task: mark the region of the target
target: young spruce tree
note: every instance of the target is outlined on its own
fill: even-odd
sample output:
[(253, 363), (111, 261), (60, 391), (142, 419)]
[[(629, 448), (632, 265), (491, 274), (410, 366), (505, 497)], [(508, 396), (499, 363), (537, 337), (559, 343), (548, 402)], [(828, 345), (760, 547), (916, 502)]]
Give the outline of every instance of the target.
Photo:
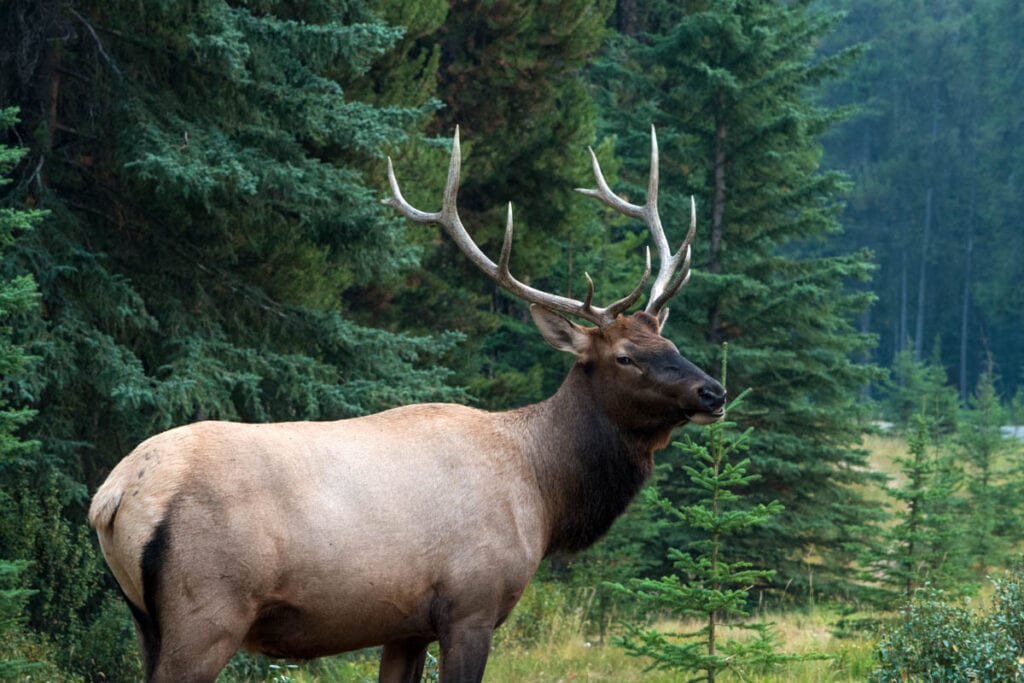
[(895, 459), (900, 466), (903, 483), (890, 486), (887, 490), (894, 500), (893, 524), (884, 531), (885, 550), (879, 555), (861, 559), (873, 578), (884, 577), (884, 582), (907, 597), (926, 585), (936, 589), (969, 594), (975, 588), (970, 582), (967, 544), (963, 540), (970, 534), (964, 500), (959, 494), (964, 484), (964, 473), (951, 452), (942, 442), (936, 445), (933, 435), (933, 421), (922, 412), (911, 418), (907, 433), (908, 455)]
[(1002, 565), (1010, 548), (1016, 539), (1021, 519), (1021, 505), (1020, 490), (1024, 480), (1019, 463), (1020, 443), (1002, 434), (1002, 426), (1010, 423), (996, 392), (996, 381), (990, 359), (969, 402), (968, 409), (963, 412), (956, 441), (966, 467), (970, 528), (973, 532), (967, 536), (973, 566), (980, 578), (992, 568)]
[[(739, 493), (761, 477), (750, 473), (751, 458), (736, 459), (737, 454), (748, 448), (752, 427), (737, 435), (731, 433), (737, 423), (726, 420), (707, 427), (706, 445), (689, 439), (676, 445), (696, 464), (682, 464), (697, 498), (694, 504), (678, 505), (647, 490), (651, 501), (672, 523), (695, 530), (696, 536), (685, 550), (673, 548), (667, 552), (675, 572), (659, 579), (634, 579), (627, 585), (614, 585), (653, 613), (667, 613), (684, 620), (696, 618), (700, 626), (694, 630), (677, 633), (627, 623), (627, 634), (618, 641), (630, 654), (652, 658), (652, 668), (703, 673), (688, 680), (714, 682), (718, 674), (730, 670), (744, 677), (752, 670), (794, 659), (778, 652), (771, 623), (744, 621), (749, 593), (755, 585), (764, 585), (776, 573), (772, 570), (755, 568), (751, 563), (734, 558), (732, 544), (737, 534), (761, 526), (783, 508), (776, 500), (766, 504), (747, 504)], [(724, 635), (739, 630), (754, 631), (754, 638), (731, 638)], [(745, 392), (728, 405), (733, 412), (749, 392)]]

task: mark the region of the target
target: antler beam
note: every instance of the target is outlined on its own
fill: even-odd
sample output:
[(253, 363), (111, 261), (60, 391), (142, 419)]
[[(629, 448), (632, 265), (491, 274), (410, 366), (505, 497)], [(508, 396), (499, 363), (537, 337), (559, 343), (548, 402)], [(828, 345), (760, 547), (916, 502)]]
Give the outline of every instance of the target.
[(688, 282), (690, 274), (691, 244), (696, 228), (695, 201), (691, 195), (691, 217), (689, 231), (676, 253), (672, 253), (661, 222), (657, 206), (659, 179), (659, 163), (655, 127), (651, 125), (651, 155), (649, 179), (646, 201), (643, 206), (633, 204), (617, 196), (607, 184), (593, 149), (589, 148), (597, 189), (576, 188), (578, 192), (597, 199), (610, 208), (627, 216), (644, 221), (648, 227), (658, 253), (659, 267), (645, 311), (660, 318), (663, 323), (669, 313), (665, 305)]
[[(519, 282), (510, 272), (509, 265), (513, 234), (513, 222), (511, 202), (508, 206), (506, 227), (502, 249), (497, 263), (491, 260), (475, 243), (463, 225), (457, 210), (457, 196), (460, 178), (461, 156), (459, 130), (456, 126), (442, 208), (439, 212), (428, 213), (411, 206), (402, 195), (394, 171), (392, 161), (388, 157), (388, 178), (393, 195), (382, 202), (393, 207), (404, 216), (416, 222), (439, 224), (467, 257), (485, 274), (513, 295), (530, 303), (538, 304), (559, 312), (587, 320), (601, 327), (609, 326), (620, 313), (635, 303), (642, 294), (651, 272), (651, 254), (647, 249), (645, 270), (640, 282), (628, 295), (605, 307), (592, 306), (593, 282), (587, 273), (588, 290), (584, 302), (541, 291)], [(599, 186), (604, 183), (595, 157), (594, 164)], [(673, 284), (673, 288), (677, 291), (681, 284)], [(663, 250), (668, 251), (667, 243)]]

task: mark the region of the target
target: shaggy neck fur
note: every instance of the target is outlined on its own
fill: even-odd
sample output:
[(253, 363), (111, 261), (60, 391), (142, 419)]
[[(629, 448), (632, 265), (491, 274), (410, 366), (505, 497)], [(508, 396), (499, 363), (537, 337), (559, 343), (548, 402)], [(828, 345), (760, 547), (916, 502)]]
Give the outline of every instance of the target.
[(527, 440), (525, 454), (533, 467), (546, 507), (550, 531), (546, 554), (579, 551), (591, 545), (602, 536), (640, 490), (653, 469), (653, 451), (667, 444), (673, 424), (638, 432), (621, 430), (605, 413), (593, 392), (586, 364), (577, 362), (556, 394), (544, 402), (516, 411)]

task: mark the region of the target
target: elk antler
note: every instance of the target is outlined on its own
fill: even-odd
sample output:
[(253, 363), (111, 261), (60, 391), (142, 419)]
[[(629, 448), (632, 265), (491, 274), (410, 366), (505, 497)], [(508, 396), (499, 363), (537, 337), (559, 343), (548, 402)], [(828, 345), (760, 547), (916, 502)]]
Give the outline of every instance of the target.
[[(498, 263), (493, 262), (475, 243), (464, 227), (458, 214), (456, 203), (460, 174), (461, 157), (458, 126), (456, 127), (442, 209), (434, 213), (423, 212), (411, 206), (402, 195), (394, 173), (392, 161), (388, 157), (388, 177), (393, 195), (383, 201), (411, 220), (423, 223), (435, 223), (440, 224), (464, 254), (482, 271), (499, 285), (517, 297), (559, 312), (587, 320), (601, 327), (609, 326), (620, 313), (637, 301), (641, 295), (651, 272), (651, 249), (647, 249), (645, 271), (638, 286), (625, 297), (603, 308), (592, 306), (594, 286), (589, 274), (585, 274), (588, 285), (586, 298), (581, 301), (541, 291), (520, 282), (508, 271), (513, 232), (512, 206), (508, 205), (506, 229)], [(601, 174), (595, 159), (596, 173)], [(674, 285), (675, 291), (682, 285)], [(599, 175), (599, 184), (604, 182)]]
[(691, 217), (689, 230), (678, 251), (672, 254), (662, 226), (657, 206), (657, 200), (659, 180), (657, 139), (653, 124), (651, 130), (651, 157), (648, 190), (645, 205), (639, 206), (628, 202), (613, 193), (606, 182), (593, 149), (589, 148), (597, 189), (576, 188), (578, 192), (596, 198), (607, 206), (622, 214), (642, 220), (646, 223), (656, 246), (659, 262), (659, 273), (655, 279), (645, 311), (658, 317), (663, 323), (669, 312), (665, 305), (689, 281), (691, 252), (690, 246), (696, 230), (695, 201), (691, 195)]

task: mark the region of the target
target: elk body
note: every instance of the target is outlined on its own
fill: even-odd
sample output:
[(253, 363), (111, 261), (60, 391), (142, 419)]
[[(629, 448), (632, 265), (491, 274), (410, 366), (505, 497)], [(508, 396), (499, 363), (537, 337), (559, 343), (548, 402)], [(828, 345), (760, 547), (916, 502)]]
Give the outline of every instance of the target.
[[(592, 283), (583, 302), (552, 295), (519, 283), (508, 271), (512, 230), (511, 209), (503, 248), (497, 264), (481, 252), (466, 232), (456, 210), (460, 155), (456, 133), (442, 211), (426, 214), (405, 203), (389, 163), (392, 197), (385, 201), (414, 221), (439, 223), (473, 262), (499, 284), (527, 302), (543, 337), (558, 349), (574, 354), (577, 360), (559, 390), (543, 402), (507, 412), (492, 413), (452, 404), (420, 404), (341, 421), (256, 424), (201, 422), (173, 429), (146, 440), (119, 463), (95, 495), (89, 514), (106, 559), (134, 615), (148, 681), (212, 681), (240, 647), (286, 658), (310, 658), (382, 644), (379, 679), (391, 682), (420, 681), (429, 642), (440, 640), (442, 683), (482, 680), (493, 631), (507, 617), (545, 555), (582, 549), (599, 539), (638, 491), (653, 467), (653, 451), (667, 445), (672, 429), (688, 421), (704, 424), (722, 418), (725, 393), (721, 385), (690, 363), (659, 333), (669, 299), (687, 282), (694, 224), (679, 251), (671, 253), (657, 213), (657, 149), (652, 130), (651, 181), (645, 206), (631, 205), (611, 193), (593, 156), (597, 189), (581, 191), (648, 224), (661, 264), (645, 311), (623, 315), (645, 290), (651, 264), (634, 292), (604, 308), (592, 306)], [(579, 326), (561, 314), (591, 321), (595, 327)]]

